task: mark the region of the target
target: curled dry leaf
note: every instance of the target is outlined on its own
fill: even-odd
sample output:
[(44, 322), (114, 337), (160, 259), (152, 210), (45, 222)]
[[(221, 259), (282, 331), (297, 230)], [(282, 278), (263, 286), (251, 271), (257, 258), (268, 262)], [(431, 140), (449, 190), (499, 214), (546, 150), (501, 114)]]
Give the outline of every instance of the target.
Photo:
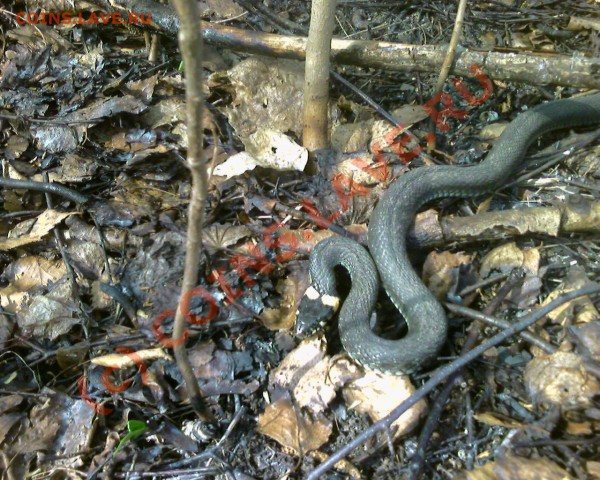
[(482, 278), (489, 277), (493, 271), (498, 271), (504, 273), (508, 273), (516, 269), (521, 269), (526, 273), (521, 282), (514, 286), (504, 299), (504, 303), (519, 308), (527, 308), (537, 303), (542, 286), (542, 282), (539, 273), (539, 269), (541, 256), (538, 248), (533, 248), (525, 250), (520, 249), (513, 241), (502, 245), (494, 249), (487, 254), (482, 261), (480, 269), (480, 274)]
[(297, 306), (305, 291), (309, 284), (308, 271), (290, 267), (291, 271), (289, 275), (284, 279), (279, 281), (276, 286), (276, 291), (281, 295), (281, 307), (278, 309), (272, 309), (268, 308), (264, 310), (261, 316), (264, 326), (271, 330), (288, 330), (293, 327), (296, 317)]
[(400, 152), (398, 147), (403, 147), (405, 151), (409, 151), (415, 147), (412, 141), (403, 146), (398, 139), (403, 137), (405, 130), (409, 128), (414, 124), (428, 117), (428, 114), (422, 106), (416, 106), (406, 105), (401, 108), (393, 111), (394, 115), (399, 121), (401, 127), (390, 127), (389, 121), (378, 120), (373, 123), (372, 132), (371, 150), (374, 154), (391, 153), (397, 157)]
[(335, 387), (328, 375), (330, 364), (330, 357), (325, 354), (326, 348), (326, 340), (321, 337), (312, 337), (301, 342), (299, 346), (287, 355), (279, 365), (270, 374), (270, 384), (291, 391), (298, 405), (313, 412), (323, 412), (335, 397)]
[(439, 300), (446, 298), (447, 294), (453, 290), (459, 279), (460, 269), (461, 265), (468, 265), (472, 260), (473, 256), (461, 252), (455, 253), (445, 251), (440, 253), (433, 251), (426, 258), (423, 268), (423, 281)]
[(543, 357), (537, 357), (531, 360), (525, 368), (524, 379), (529, 394), (533, 402), (561, 406), (565, 408), (571, 408), (590, 405), (593, 396), (597, 394), (600, 389), (600, 380), (585, 370), (583, 359), (577, 354), (566, 352), (557, 352)]
[(587, 471), (593, 479), (594, 478), (600, 478), (600, 462), (596, 461), (589, 461), (587, 462), (586, 463), (586, 467)]
[(595, 32), (600, 32), (600, 20), (591, 18), (578, 17), (574, 16), (569, 16), (569, 22), (567, 26), (567, 30), (578, 31), (589, 29), (597, 31)]
[(246, 152), (241, 152), (232, 156), (214, 169), (214, 174), (218, 176), (224, 176), (228, 178), (253, 170), (258, 166), (280, 170), (303, 171), (308, 160), (308, 151), (299, 145), (286, 135), (276, 130), (262, 128), (243, 140), (247, 150)]
[[(304, 341), (283, 360), (280, 365), (271, 373), (270, 384), (292, 392), (297, 405), (318, 413), (324, 412), (336, 395), (337, 390), (341, 387), (347, 406), (367, 415), (374, 421), (378, 421), (415, 391), (408, 376), (385, 375), (369, 371), (365, 372), (350, 360), (344, 357), (332, 358), (325, 354), (326, 344), (324, 338), (314, 337)], [(403, 415), (393, 424), (396, 429), (395, 437), (405, 434), (413, 429), (426, 410), (426, 402), (420, 401)]]
[(485, 125), (481, 130), (479, 137), (483, 140), (494, 141), (499, 138), (501, 134), (504, 130), (508, 124), (508, 122), (500, 122), (500, 121)]
[(55, 283), (66, 274), (66, 269), (62, 260), (51, 260), (38, 256), (26, 256), (18, 259), (10, 264), (4, 271), (4, 276), (9, 282), (11, 286), (18, 290), (25, 291), (41, 286), (47, 286), (51, 283)]
[(6, 159), (10, 160), (14, 160), (20, 157), (26, 151), (29, 146), (29, 140), (21, 135), (13, 135), (8, 138), (5, 147), (5, 154)]
[(349, 154), (337, 156), (331, 170), (326, 173), (327, 177), (334, 182), (334, 186), (338, 186), (350, 179), (353, 183), (352, 192), (358, 195), (367, 192), (361, 186), (371, 187), (380, 183), (387, 176), (391, 175), (382, 169), (381, 161), (378, 161), (374, 156), (367, 152), (354, 152)]
[[(217, 348), (216, 344), (212, 341), (206, 341), (196, 345), (189, 350), (189, 358), (196, 377), (200, 382), (201, 388), (206, 396), (225, 394), (233, 394), (248, 395), (258, 390), (259, 382), (255, 379), (246, 380), (236, 379), (241, 372), (249, 372), (252, 368), (251, 356), (245, 352), (234, 352)], [(175, 369), (177, 365), (173, 363), (170, 367)]]
[(371, 135), (371, 128), (373, 119), (354, 123), (340, 123), (332, 126), (331, 139), (331, 146), (334, 151), (342, 152), (346, 153), (355, 152), (367, 149)]
[(492, 250), (484, 257), (480, 270), (480, 274), (483, 278), (487, 278), (493, 270), (497, 270), (503, 273), (507, 273), (516, 268), (522, 268), (530, 275), (537, 275), (539, 270), (540, 256), (539, 250), (535, 248), (524, 250), (517, 247), (516, 243), (512, 242), (500, 246)]
[(81, 156), (74, 153), (67, 153), (63, 159), (59, 168), (55, 171), (49, 172), (49, 179), (52, 182), (67, 183), (80, 183), (91, 179), (99, 168), (99, 163), (86, 156)]
[(44, 396), (45, 401), (37, 404), (30, 410), (28, 428), (21, 429), (8, 445), (3, 445), (5, 454), (14, 460), (18, 458), (22, 461), (21, 454), (42, 451), (55, 453), (47, 458), (42, 456), (38, 457), (39, 467), (51, 467), (63, 469), (70, 469), (80, 467), (85, 463), (77, 453), (88, 447), (95, 430), (94, 426), (96, 413), (83, 399), (72, 399), (67, 395), (44, 388), (41, 392)]
[(246, 137), (255, 132), (258, 126), (265, 128), (274, 128), (284, 132), (293, 132), (299, 139), (302, 131), (302, 115), (304, 72), (304, 63), (299, 61), (281, 60), (274, 60), (263, 57), (250, 57), (236, 65), (228, 71), (225, 78), (219, 73), (210, 77), (209, 82), (212, 87), (217, 86), (220, 80), (221, 88), (227, 88), (226, 84), (230, 82), (231, 92), (235, 97), (231, 106), (225, 109), (225, 113), (238, 136)]
[[(373, 422), (379, 421), (416, 391), (408, 376), (387, 375), (371, 371), (367, 371), (361, 378), (350, 381), (343, 389), (343, 394), (348, 406), (363, 414), (367, 414)], [(398, 418), (392, 425), (395, 439), (410, 432), (416, 427), (419, 421), (427, 413), (427, 405), (425, 400), (421, 400)]]
[(74, 324), (78, 323), (78, 319), (73, 317), (76, 307), (48, 297), (40, 296), (36, 296), (27, 309), (25, 309), (24, 314), (18, 316), (18, 325), (25, 333), (30, 334), (37, 338), (46, 338), (53, 340), (69, 331)]
[[(587, 323), (593, 321), (600, 320), (600, 314), (591, 300), (587, 297), (581, 297), (565, 303), (552, 311), (547, 316), (553, 323), (560, 324), (572, 324)], [(574, 267), (568, 273), (564, 283), (561, 287), (551, 292), (542, 304), (545, 305), (549, 303), (565, 293), (579, 289), (592, 284), (583, 269), (579, 267)]]
[(10, 236), (15, 238), (10, 238), (0, 239), (0, 251), (5, 251), (40, 241), (46, 235), (58, 224), (64, 219), (75, 213), (73, 212), (60, 212), (49, 209), (46, 210), (35, 219), (22, 222), (15, 227), (11, 232)]
[(205, 228), (203, 232), (203, 245), (207, 250), (209, 254), (213, 254), (220, 250), (225, 249), (234, 245), (240, 240), (251, 235), (251, 231), (246, 226), (240, 225), (214, 223), (209, 227)]
[(332, 432), (332, 423), (321, 414), (315, 418), (294, 408), (292, 402), (286, 398), (282, 398), (267, 406), (264, 413), (258, 416), (258, 431), (272, 438), (285, 447), (293, 450), (295, 454), (304, 455), (308, 452), (320, 448), (328, 439)]

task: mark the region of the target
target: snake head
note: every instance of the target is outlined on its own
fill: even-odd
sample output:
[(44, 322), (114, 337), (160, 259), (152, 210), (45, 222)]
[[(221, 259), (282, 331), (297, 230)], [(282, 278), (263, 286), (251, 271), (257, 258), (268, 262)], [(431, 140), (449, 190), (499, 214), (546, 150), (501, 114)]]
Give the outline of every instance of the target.
[(294, 334), (299, 337), (304, 338), (312, 335), (324, 329), (326, 324), (338, 309), (340, 303), (339, 298), (331, 295), (321, 294), (312, 286), (307, 289), (301, 301), (297, 313), (294, 330)]

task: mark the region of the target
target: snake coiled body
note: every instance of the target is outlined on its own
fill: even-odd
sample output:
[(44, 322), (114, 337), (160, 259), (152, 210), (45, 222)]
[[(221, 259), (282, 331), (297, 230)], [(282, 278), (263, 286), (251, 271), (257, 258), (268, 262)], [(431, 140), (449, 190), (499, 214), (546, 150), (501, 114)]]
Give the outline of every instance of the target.
[[(340, 338), (345, 349), (354, 360), (368, 368), (389, 373), (410, 373), (423, 367), (435, 359), (446, 339), (447, 333), (447, 321), (443, 308), (412, 267), (407, 254), (406, 236), (418, 209), (429, 200), (446, 197), (473, 197), (492, 192), (500, 187), (518, 170), (529, 147), (540, 136), (554, 130), (600, 124), (600, 93), (584, 97), (550, 102), (521, 114), (507, 126), (485, 159), (477, 165), (466, 167), (441, 166), (425, 167), (410, 171), (392, 184), (379, 202), (371, 218), (368, 233), (369, 253), (357, 243), (345, 238), (333, 237), (318, 243), (310, 257), (311, 292), (330, 298), (336, 298), (334, 268), (340, 264), (349, 272), (352, 284), (351, 289), (341, 308), (339, 319)], [(369, 325), (370, 316), (375, 306), (380, 279), (391, 300), (405, 318), (409, 330), (405, 337), (395, 340), (384, 339), (373, 333)], [(307, 330), (302, 321), (315, 322), (314, 316), (312, 320), (299, 318), (296, 330)]]

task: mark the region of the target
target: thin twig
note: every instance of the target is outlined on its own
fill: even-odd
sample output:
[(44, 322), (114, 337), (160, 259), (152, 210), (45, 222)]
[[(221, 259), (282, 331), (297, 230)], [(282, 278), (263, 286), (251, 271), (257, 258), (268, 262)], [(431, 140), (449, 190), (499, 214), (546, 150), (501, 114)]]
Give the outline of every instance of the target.
[[(53, 227), (53, 233), (67, 272), (67, 275), (71, 284), (73, 294), (77, 296), (78, 287), (74, 270), (68, 258), (65, 246), (64, 237), (61, 230), (57, 227)], [(54, 209), (54, 204), (50, 192), (45, 192), (46, 203), (49, 209)], [(49, 180), (47, 172), (43, 172), (42, 176), (46, 184), (49, 184)]]
[(188, 144), (187, 160), (192, 178), (191, 198), (189, 204), (185, 262), (181, 294), (174, 321), (173, 336), (175, 342), (174, 351), (178, 366), (185, 381), (191, 404), (200, 418), (213, 423), (214, 419), (204, 404), (199, 386), (188, 357), (185, 342), (185, 330), (186, 318), (181, 307), (183, 300), (197, 284), (201, 250), (202, 228), (204, 216), (204, 209), (208, 180), (206, 167), (203, 154), (203, 129), (202, 116), (204, 100), (202, 88), (202, 30), (198, 27), (200, 16), (197, 4), (194, 0), (173, 0), (181, 23), (181, 29), (179, 33), (179, 44), (185, 67)]
[[(467, 317), (472, 318), (493, 326), (506, 329), (512, 326), (510, 322), (497, 318), (488, 315), (466, 307), (454, 304), (446, 303), (444, 304), (450, 311)], [(525, 340), (541, 349), (545, 352), (550, 354), (557, 352), (557, 347), (547, 342), (538, 336), (528, 331), (523, 331), (518, 334)]]
[(64, 186), (54, 183), (50, 183), (27, 180), (20, 180), (0, 177), (0, 188), (30, 190), (54, 194), (58, 195), (79, 204), (83, 204), (88, 201), (88, 197)]
[(488, 350), (502, 343), (512, 336), (529, 327), (555, 309), (569, 301), (582, 296), (600, 293), (600, 284), (594, 284), (578, 290), (566, 293), (543, 307), (528, 315), (507, 329), (499, 333), (461, 357), (433, 372), (431, 378), (426, 382), (409, 397), (385, 417), (366, 430), (352, 441), (332, 455), (308, 475), (307, 480), (316, 480), (324, 473), (330, 469), (338, 462), (342, 460), (356, 448), (379, 432), (388, 429), (396, 419), (424, 397), (452, 374), (471, 362)]
[(105, 120), (105, 118), (100, 117), (81, 120), (74, 120), (42, 118), (33, 118), (25, 116), (19, 115), (15, 115), (4, 113), (0, 113), (0, 117), (9, 120), (15, 120), (32, 123), (55, 125), (85, 125), (99, 123)]
[(329, 148), (330, 144), (328, 112), (329, 108), (329, 73), (331, 42), (334, 24), (336, 0), (311, 0), (311, 19), (309, 33), (306, 48), (303, 118), (303, 146), (311, 152), (321, 149)]
[[(435, 97), (442, 93), (444, 85), (447, 79), (454, 61), (457, 46), (461, 36), (463, 27), (465, 10), (466, 10), (467, 0), (459, 0), (454, 26), (450, 42), (448, 46), (444, 60), (441, 67), (440, 72), (433, 95)], [(436, 144), (435, 136), (436, 126), (436, 118), (432, 117), (430, 124), (430, 139), (428, 147), (429, 151), (434, 151)]]

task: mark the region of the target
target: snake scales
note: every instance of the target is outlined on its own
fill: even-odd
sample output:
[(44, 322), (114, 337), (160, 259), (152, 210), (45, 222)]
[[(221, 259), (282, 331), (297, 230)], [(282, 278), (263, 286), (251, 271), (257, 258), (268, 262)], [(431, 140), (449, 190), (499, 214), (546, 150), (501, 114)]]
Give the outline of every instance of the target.
[[(429, 200), (446, 197), (472, 197), (492, 192), (500, 187), (518, 170), (529, 147), (540, 136), (553, 130), (600, 124), (600, 92), (589, 96), (546, 103), (521, 114), (507, 126), (485, 159), (477, 165), (467, 167), (443, 166), (425, 167), (410, 171), (392, 184), (379, 202), (371, 218), (368, 233), (368, 243), (370, 254), (358, 243), (342, 237), (331, 237), (319, 243), (312, 252), (310, 258), (311, 284), (300, 305), (296, 328), (298, 334), (314, 333), (332, 314), (339, 304), (336, 288), (334, 268), (340, 265), (350, 273), (351, 289), (341, 308), (339, 319), (339, 331), (343, 347), (355, 361), (368, 368), (393, 374), (410, 373), (423, 367), (435, 359), (446, 339), (447, 333), (447, 321), (443, 308), (412, 267), (407, 254), (406, 235), (418, 209)], [(391, 300), (405, 318), (409, 331), (402, 339), (392, 340), (379, 337), (370, 329), (369, 320), (376, 303), (380, 279)]]

